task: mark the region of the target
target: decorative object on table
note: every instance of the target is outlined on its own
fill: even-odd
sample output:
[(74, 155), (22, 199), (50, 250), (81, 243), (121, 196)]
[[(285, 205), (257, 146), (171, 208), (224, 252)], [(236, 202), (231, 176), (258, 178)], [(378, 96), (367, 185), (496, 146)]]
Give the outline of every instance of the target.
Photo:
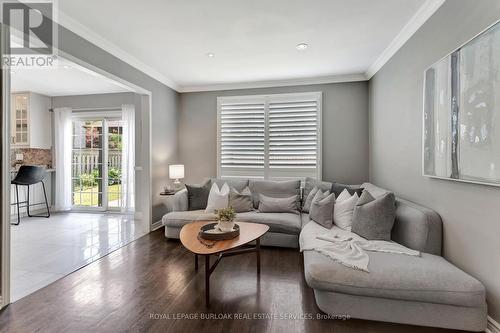
[(202, 233), (201, 230), (198, 234), (197, 238), (199, 242), (209, 249), (213, 247), (214, 247), (217, 242), (216, 240), (207, 241), (202, 237)]
[(423, 133), (423, 175), (431, 177), (500, 186), (500, 137), (497, 132), (500, 127), (500, 77), (497, 73), (500, 66), (500, 23), (497, 23), (480, 34), (433, 65), (425, 71)]
[(165, 185), (162, 192), (160, 192), (160, 195), (165, 196), (173, 195), (179, 191), (181, 189), (176, 188), (169, 184)]
[(221, 240), (225, 240), (232, 239), (240, 235), (240, 229), (238, 225), (234, 224), (230, 231), (223, 231), (218, 227), (218, 223), (211, 223), (205, 225), (201, 227), (199, 235), (202, 239), (209, 240), (215, 240), (213, 241)]
[(179, 191), (173, 190), (165, 190), (162, 192), (160, 192), (161, 197), (162, 196), (167, 196), (174, 195)]
[(169, 178), (174, 180), (173, 184), (176, 188), (180, 188), (182, 184), (181, 185), (180, 179), (184, 179), (184, 165), (180, 164), (172, 164), (174, 165), (169, 165)]
[(234, 220), (236, 216), (236, 212), (235, 211), (232, 207), (228, 207), (228, 208), (219, 209), (215, 211), (216, 215), (216, 220), (218, 223), (217, 227), (222, 231), (224, 232), (228, 232), (232, 231), (235, 225)]

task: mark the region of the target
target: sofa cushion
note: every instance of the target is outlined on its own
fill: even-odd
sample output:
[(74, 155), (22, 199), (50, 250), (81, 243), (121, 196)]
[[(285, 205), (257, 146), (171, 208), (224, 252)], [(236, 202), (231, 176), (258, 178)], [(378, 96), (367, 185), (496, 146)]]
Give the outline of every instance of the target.
[(310, 204), (309, 206), (305, 206), (305, 204), (306, 200), (309, 195), (310, 192), (316, 187), (324, 192), (328, 190), (329, 191), (331, 190), (332, 184), (331, 182), (321, 181), (314, 178), (308, 177), (305, 178), (305, 179), (302, 197), (302, 210), (305, 212), (309, 212), (309, 210)]
[(179, 228), (190, 222), (204, 220), (215, 220), (216, 217), (214, 213), (208, 213), (203, 210), (196, 210), (192, 211), (177, 211), (171, 212), (163, 216), (162, 221), (163, 224), (168, 227), (177, 227)]
[(382, 196), (375, 199), (369, 192), (365, 190), (357, 201), (357, 202), (354, 208), (352, 220), (352, 232), (353, 232), (369, 240), (391, 240), (391, 232), (394, 224), (396, 207), (395, 204), (395, 198), (393, 193), (387, 193)]
[(214, 182), (215, 183), (220, 187), (218, 188), (222, 187), (224, 183), (227, 183), (230, 187), (235, 189), (239, 192), (243, 191), (248, 185), (249, 181), (245, 178), (238, 178), (224, 179), (210, 178), (211, 186)]
[[(282, 233), (296, 235), (300, 234), (301, 226), (301, 220), (300, 215), (289, 213), (271, 213), (249, 212), (237, 214), (235, 221), (246, 222), (251, 222), (265, 224), (270, 227), (270, 232)], [(203, 210), (199, 210), (195, 211), (185, 211), (171, 212), (163, 216), (162, 221), (165, 226), (180, 228), (186, 224), (195, 221), (207, 220), (208, 221), (215, 220), (216, 216), (212, 213), (207, 213)]]
[(292, 213), (299, 214), (299, 211), (297, 209), (297, 200), (296, 196), (292, 196), (287, 198), (282, 198), (270, 197), (260, 194), (259, 205), (258, 211), (264, 213)]
[(211, 184), (208, 180), (206, 182), (200, 185), (190, 185), (186, 184), (185, 186), (187, 190), (188, 198), (188, 210), (193, 211), (191, 210), (196, 210), (205, 209), (207, 205), (208, 197), (210, 192)]
[(329, 191), (323, 192), (319, 190), (313, 199), (310, 207), (310, 211), (309, 215), (312, 220), (327, 228), (332, 228), (333, 224), (333, 216), (335, 201), (335, 195), (330, 193)]
[(416, 301), (451, 305), (475, 307), (485, 306), (485, 288), (480, 282), (448, 262), (443, 257), (423, 253), (421, 257), (414, 257), (405, 255), (374, 252), (368, 252), (370, 260), (369, 267), (370, 273), (348, 268), (315, 251), (304, 251), (304, 261), (305, 277), (309, 286), (314, 289), (354, 295), (411, 301)]
[(270, 197), (283, 198), (288, 198), (292, 196), (297, 196), (297, 209), (301, 208), (300, 207), (300, 180), (294, 181), (279, 181), (257, 180), (249, 180), (249, 187), (251, 191), (253, 196), (254, 208), (258, 209), (259, 203), (260, 194)]
[(358, 196), (361, 196), (363, 189), (360, 185), (349, 185), (335, 182), (332, 185), (330, 192), (335, 194), (337, 198), (346, 188), (350, 195), (352, 195), (357, 192)]
[(250, 212), (246, 212), (237, 214), (235, 221), (259, 223), (268, 225), (270, 228), (270, 232), (298, 235), (301, 229), (301, 219), (299, 214), (287, 213), (272, 213)]
[(301, 215), (301, 228), (304, 228), (305, 225), (311, 221), (310, 216), (309, 218), (309, 213), (305, 213), (303, 212), (299, 215)]
[[(438, 213), (433, 210), (415, 203), (396, 197), (396, 207), (395, 220), (392, 232), (391, 239), (407, 247), (423, 252), (441, 255), (442, 233), (442, 223), (441, 218)], [(377, 198), (391, 191), (376, 186), (370, 183), (363, 183), (361, 186), (367, 190), (373, 196)]]
[(229, 206), (233, 208), (237, 213), (244, 212), (248, 212), (253, 210), (253, 200), (251, 192), (249, 188), (245, 187), (242, 191), (238, 191), (234, 188), (231, 188), (229, 195)]

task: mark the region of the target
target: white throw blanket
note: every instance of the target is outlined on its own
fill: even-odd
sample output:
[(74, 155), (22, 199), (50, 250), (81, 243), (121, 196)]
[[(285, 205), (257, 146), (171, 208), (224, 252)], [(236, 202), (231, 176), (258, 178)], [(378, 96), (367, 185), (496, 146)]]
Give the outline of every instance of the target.
[(354, 233), (343, 230), (335, 226), (330, 231), (313, 222), (309, 222), (304, 228), (308, 228), (310, 232), (303, 233), (309, 236), (301, 238), (301, 251), (313, 250), (322, 254), (347, 267), (363, 271), (368, 272), (369, 257), (366, 251), (380, 252), (400, 254), (415, 256), (420, 256), (420, 252), (413, 250), (391, 241), (367, 240)]

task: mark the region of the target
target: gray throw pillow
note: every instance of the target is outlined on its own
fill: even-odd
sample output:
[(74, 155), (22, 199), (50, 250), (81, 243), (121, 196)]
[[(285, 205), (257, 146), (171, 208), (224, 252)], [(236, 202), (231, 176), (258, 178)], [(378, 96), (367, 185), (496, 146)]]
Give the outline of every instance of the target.
[(322, 191), (319, 189), (316, 185), (308, 194), (304, 201), (303, 202), (302, 210), (303, 212), (308, 213), (310, 210), (310, 208), (312, 201), (317, 193)]
[[(306, 177), (304, 184), (302, 199), (302, 211), (307, 212), (309, 212), (310, 202), (310, 201), (308, 202), (307, 200), (312, 190), (315, 188), (322, 190), (323, 192), (328, 190), (331, 191), (331, 188), (333, 184), (331, 182), (321, 181), (314, 178), (308, 177)], [(311, 198), (311, 201), (314, 195), (314, 193)]]
[(357, 193), (360, 197), (364, 189), (359, 185), (349, 185), (338, 183), (333, 183), (330, 192), (334, 194), (336, 198), (341, 194), (344, 189), (348, 189), (347, 190), (351, 196), (355, 193)]
[(320, 189), (316, 194), (311, 203), (309, 216), (311, 220), (312, 220), (326, 228), (330, 230), (333, 226), (333, 216), (335, 201), (335, 195), (330, 193), (329, 191), (323, 193)]
[(204, 184), (198, 185), (185, 185), (187, 190), (188, 198), (188, 210), (197, 210), (206, 209), (207, 205), (208, 197), (210, 192), (211, 184), (210, 180), (207, 180)]
[(254, 205), (254, 209), (259, 207), (260, 194), (264, 195), (268, 197), (279, 198), (288, 198), (292, 196), (296, 196), (296, 210), (300, 209), (300, 180), (284, 181), (255, 180), (254, 180), (249, 180), (249, 187), (252, 193)]
[(235, 188), (231, 188), (229, 195), (229, 206), (233, 208), (235, 211), (237, 213), (253, 211), (254, 210), (253, 203), (252, 194), (249, 188), (247, 187), (240, 192), (238, 192)]
[(387, 193), (375, 199), (366, 189), (358, 200), (354, 209), (352, 223), (351, 231), (369, 240), (384, 240), (389, 241), (391, 238), (391, 232), (394, 224), (396, 208), (395, 203), (395, 197), (393, 193)]
[(224, 183), (227, 183), (230, 187), (235, 189), (239, 192), (243, 191), (248, 185), (248, 179), (244, 178), (234, 178), (224, 179), (210, 178), (211, 184), (216, 183), (219, 187), (220, 188), (222, 187)]
[(297, 203), (296, 204), (297, 196), (292, 196), (287, 198), (283, 198), (269, 197), (261, 194), (260, 197), (258, 210), (263, 213), (293, 213), (298, 214)]

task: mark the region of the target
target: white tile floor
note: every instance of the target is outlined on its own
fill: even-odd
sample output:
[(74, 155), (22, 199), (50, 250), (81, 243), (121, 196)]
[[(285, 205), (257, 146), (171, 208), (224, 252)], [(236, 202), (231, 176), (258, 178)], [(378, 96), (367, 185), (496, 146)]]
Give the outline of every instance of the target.
[(135, 221), (130, 216), (115, 214), (74, 213), (53, 213), (49, 219), (43, 218), (22, 218), (20, 226), (11, 226), (11, 302), (15, 301), (92, 262), (143, 235), (139, 221)]

